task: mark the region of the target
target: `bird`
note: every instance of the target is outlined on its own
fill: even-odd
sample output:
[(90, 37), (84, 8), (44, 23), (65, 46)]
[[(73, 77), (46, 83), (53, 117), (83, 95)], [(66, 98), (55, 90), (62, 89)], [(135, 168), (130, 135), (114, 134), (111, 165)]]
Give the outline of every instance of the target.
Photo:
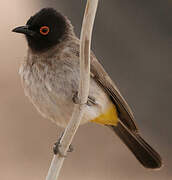
[[(24, 90), (25, 94), (43, 117), (51, 120), (58, 126), (65, 128), (70, 120), (77, 98), (79, 83), (80, 63), (79, 59), (80, 53), (79, 49), (80, 45), (80, 41), (75, 34), (73, 26), (68, 18), (53, 8), (44, 8), (29, 18), (25, 26), (17, 27), (11, 31), (25, 35), (28, 46), (26, 58), (22, 62), (20, 66), (19, 72)], [(159, 169), (162, 165), (162, 160), (159, 154), (142, 138), (135, 122), (135, 118), (129, 106), (112, 80), (91, 50), (90, 61), (91, 59), (90, 70), (90, 87), (88, 99), (83, 117), (81, 121), (81, 125), (89, 122), (93, 122), (110, 128), (122, 141), (128, 148), (136, 158), (145, 168), (154, 169)]]

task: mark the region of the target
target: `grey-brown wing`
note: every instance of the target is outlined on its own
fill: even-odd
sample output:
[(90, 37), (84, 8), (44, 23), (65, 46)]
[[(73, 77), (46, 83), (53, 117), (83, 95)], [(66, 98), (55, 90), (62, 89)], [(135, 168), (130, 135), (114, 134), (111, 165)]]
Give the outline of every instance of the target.
[(114, 83), (104, 69), (101, 64), (97, 61), (96, 57), (92, 54), (91, 57), (91, 75), (95, 80), (105, 91), (110, 97), (113, 102), (116, 106), (117, 107), (118, 115), (123, 124), (131, 130), (131, 131), (135, 132), (139, 131), (138, 130), (134, 121), (134, 117), (132, 112), (130, 108), (122, 96)]
[[(100, 64), (92, 52), (91, 54), (91, 76), (104, 90), (109, 96), (112, 100), (115, 105), (116, 105), (118, 113), (118, 115), (123, 124), (129, 129), (134, 132), (137, 132), (138, 130), (134, 121), (134, 117), (132, 112), (128, 105), (120, 93), (116, 86), (108, 75), (105, 71), (101, 64)], [(74, 54), (78, 59), (79, 57), (79, 39), (76, 39), (75, 43), (72, 45), (71, 50), (70, 48), (72, 54)]]

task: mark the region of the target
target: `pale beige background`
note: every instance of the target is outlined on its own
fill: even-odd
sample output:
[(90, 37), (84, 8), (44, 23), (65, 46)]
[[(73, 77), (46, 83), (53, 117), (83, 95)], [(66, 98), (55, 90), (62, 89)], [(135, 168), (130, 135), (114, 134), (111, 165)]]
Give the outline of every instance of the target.
[[(93, 38), (93, 48), (97, 56), (102, 62), (114, 81), (117, 83), (122, 93), (126, 97), (134, 112), (139, 126), (146, 140), (158, 150), (163, 157), (165, 166), (161, 171), (149, 171), (143, 168), (139, 164), (128, 150), (111, 131), (104, 127), (90, 124), (82, 127), (78, 131), (73, 143), (75, 150), (66, 160), (61, 174), (61, 180), (97, 180), (168, 180), (172, 179), (172, 159), (171, 155), (172, 141), (171, 124), (172, 90), (172, 1), (170, 0), (109, 0), (107, 1), (100, 1)], [(0, 74), (0, 145), (0, 180), (41, 180), (45, 178), (52, 156), (52, 146), (55, 141), (62, 130), (58, 128), (53, 124), (39, 115), (24, 95), (20, 82), (18, 71), (19, 65), (26, 53), (26, 43), (23, 36), (12, 33), (11, 29), (19, 25), (23, 25), (30, 16), (42, 7), (53, 6), (62, 12), (70, 18), (75, 26), (78, 36), (80, 31), (85, 0), (51, 0), (48, 5), (46, 0), (14, 0), (12, 1), (2, 1), (0, 8), (0, 20), (1, 24), (0, 33)]]

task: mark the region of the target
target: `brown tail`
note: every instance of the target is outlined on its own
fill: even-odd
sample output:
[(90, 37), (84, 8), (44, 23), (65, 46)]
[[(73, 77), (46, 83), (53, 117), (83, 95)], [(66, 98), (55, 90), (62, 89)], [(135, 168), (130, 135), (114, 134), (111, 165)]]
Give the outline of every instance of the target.
[(146, 143), (138, 133), (132, 132), (126, 127), (124, 126), (122, 122), (119, 122), (117, 126), (107, 126), (109, 127), (118, 135), (123, 142), (123, 143), (127, 145), (127, 146), (139, 161), (144, 167), (152, 169), (156, 169), (161, 167), (162, 163), (160, 155), (152, 148)]

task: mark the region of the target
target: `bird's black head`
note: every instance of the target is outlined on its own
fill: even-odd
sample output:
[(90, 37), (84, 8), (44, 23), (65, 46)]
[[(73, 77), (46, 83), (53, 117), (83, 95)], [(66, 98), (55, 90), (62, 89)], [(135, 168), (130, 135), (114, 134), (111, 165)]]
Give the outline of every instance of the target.
[(33, 16), (27, 21), (26, 26), (16, 27), (18, 28), (13, 29), (13, 32), (25, 34), (28, 42), (29, 47), (34, 51), (39, 52), (45, 51), (52, 47), (56, 45), (66, 37), (68, 32), (68, 26), (66, 18), (55, 10), (51, 8), (44, 8)]

